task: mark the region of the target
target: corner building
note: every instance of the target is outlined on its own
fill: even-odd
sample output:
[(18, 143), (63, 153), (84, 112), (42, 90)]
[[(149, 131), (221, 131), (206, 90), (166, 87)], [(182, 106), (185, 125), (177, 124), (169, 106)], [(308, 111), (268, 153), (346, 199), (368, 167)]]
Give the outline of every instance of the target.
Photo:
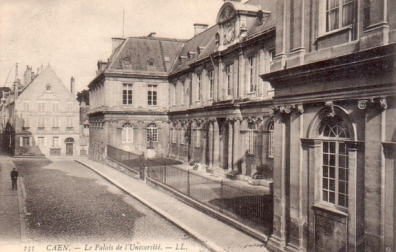
[(367, 1), (350, 0), (342, 1), (277, 1), (276, 40), (275, 53), (270, 72), (260, 76), (275, 88), (273, 112), (275, 130), (274, 143), (274, 229), (267, 246), (274, 251), (396, 251), (396, 212), (394, 206), (396, 201), (395, 174), (396, 120), (396, 77), (395, 73), (396, 33), (396, 2), (383, 0)]

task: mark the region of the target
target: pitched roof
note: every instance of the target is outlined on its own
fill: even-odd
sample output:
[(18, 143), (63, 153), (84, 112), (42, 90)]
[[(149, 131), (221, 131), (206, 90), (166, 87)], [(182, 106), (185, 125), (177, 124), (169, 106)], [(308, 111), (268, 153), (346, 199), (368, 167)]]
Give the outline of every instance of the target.
[[(180, 58), (174, 64), (170, 72), (172, 74), (174, 74), (188, 68), (190, 64), (199, 60), (207, 57), (212, 53), (216, 51), (215, 38), (216, 33), (219, 31), (219, 25), (216, 24), (187, 41), (181, 50), (178, 56)], [(256, 11), (260, 10), (270, 12), (270, 14), (264, 22), (260, 23), (258, 19), (254, 19), (247, 22), (247, 35), (244, 41), (248, 40), (270, 29), (275, 27), (276, 0), (250, 0), (245, 3), (231, 2), (226, 2), (219, 11), (219, 15), (225, 5), (232, 5), (236, 11)], [(198, 55), (198, 48), (203, 49)]]
[(106, 69), (107, 71), (116, 70), (131, 70), (155, 72), (161, 72), (165, 73), (169, 71), (171, 65), (183, 44), (184, 40), (150, 37), (129, 37), (116, 49), (111, 57), (110, 56), (111, 61)]

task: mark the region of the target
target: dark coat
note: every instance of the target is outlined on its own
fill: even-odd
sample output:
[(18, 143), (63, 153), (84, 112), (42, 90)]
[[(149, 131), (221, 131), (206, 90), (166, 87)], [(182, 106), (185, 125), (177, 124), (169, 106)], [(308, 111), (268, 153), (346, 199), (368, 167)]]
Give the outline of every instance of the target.
[(19, 176), (18, 171), (13, 170), (13, 172), (12, 170), (10, 175), (12, 180), (17, 180), (18, 176)]

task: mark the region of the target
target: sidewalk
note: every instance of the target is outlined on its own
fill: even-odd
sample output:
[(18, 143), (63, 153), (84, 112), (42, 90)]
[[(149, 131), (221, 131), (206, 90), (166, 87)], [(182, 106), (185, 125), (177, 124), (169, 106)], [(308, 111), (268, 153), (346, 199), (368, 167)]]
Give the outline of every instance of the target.
[(18, 190), (12, 190), (11, 185), (10, 173), (14, 167), (12, 159), (4, 155), (0, 155), (0, 225), (0, 245), (1, 249), (10, 248), (23, 242), (26, 237), (25, 233), (26, 227), (24, 220), (25, 218), (23, 206), (22, 186), (22, 178), (18, 178)]
[(214, 251), (246, 251), (253, 252), (258, 251), (263, 252), (268, 251), (263, 243), (210, 216), (205, 214), (198, 210), (148, 185), (143, 182), (128, 176), (123, 173), (116, 170), (111, 167), (91, 160), (75, 160), (88, 167), (143, 203), (200, 241)]

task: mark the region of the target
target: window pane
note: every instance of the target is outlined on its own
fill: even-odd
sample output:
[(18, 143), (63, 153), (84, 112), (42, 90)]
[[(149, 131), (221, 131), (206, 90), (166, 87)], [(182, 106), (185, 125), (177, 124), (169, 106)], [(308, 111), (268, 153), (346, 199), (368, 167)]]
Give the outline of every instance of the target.
[(330, 172), (330, 176), (328, 177), (332, 178), (335, 178), (335, 168), (333, 167), (331, 167), (329, 168)]
[(336, 150), (335, 149), (336, 144), (337, 143), (333, 142), (328, 143), (330, 144), (330, 153), (335, 153)]
[(328, 167), (323, 167), (323, 177), (326, 177), (327, 178), (329, 174), (328, 173)]
[(328, 192), (327, 191), (323, 191), (323, 201), (326, 201), (327, 203), (328, 199)]
[(340, 206), (342, 206), (346, 207), (346, 195), (341, 195), (341, 193), (338, 197), (338, 202)]
[(329, 182), (329, 190), (334, 191), (335, 191), (335, 180), (330, 179)]
[(350, 2), (345, 5), (344, 4), (343, 11), (342, 22), (342, 26), (347, 26), (352, 24), (353, 9), (353, 5), (351, 0)]
[(329, 155), (329, 157), (330, 161), (329, 159), (330, 163), (329, 162), (330, 166), (335, 166), (335, 155)]
[(322, 187), (323, 185), (323, 189), (329, 189), (328, 185), (329, 186), (328, 180), (324, 178), (322, 182), (323, 183)]
[(335, 203), (335, 193), (333, 192), (329, 192), (329, 202), (331, 203)]

